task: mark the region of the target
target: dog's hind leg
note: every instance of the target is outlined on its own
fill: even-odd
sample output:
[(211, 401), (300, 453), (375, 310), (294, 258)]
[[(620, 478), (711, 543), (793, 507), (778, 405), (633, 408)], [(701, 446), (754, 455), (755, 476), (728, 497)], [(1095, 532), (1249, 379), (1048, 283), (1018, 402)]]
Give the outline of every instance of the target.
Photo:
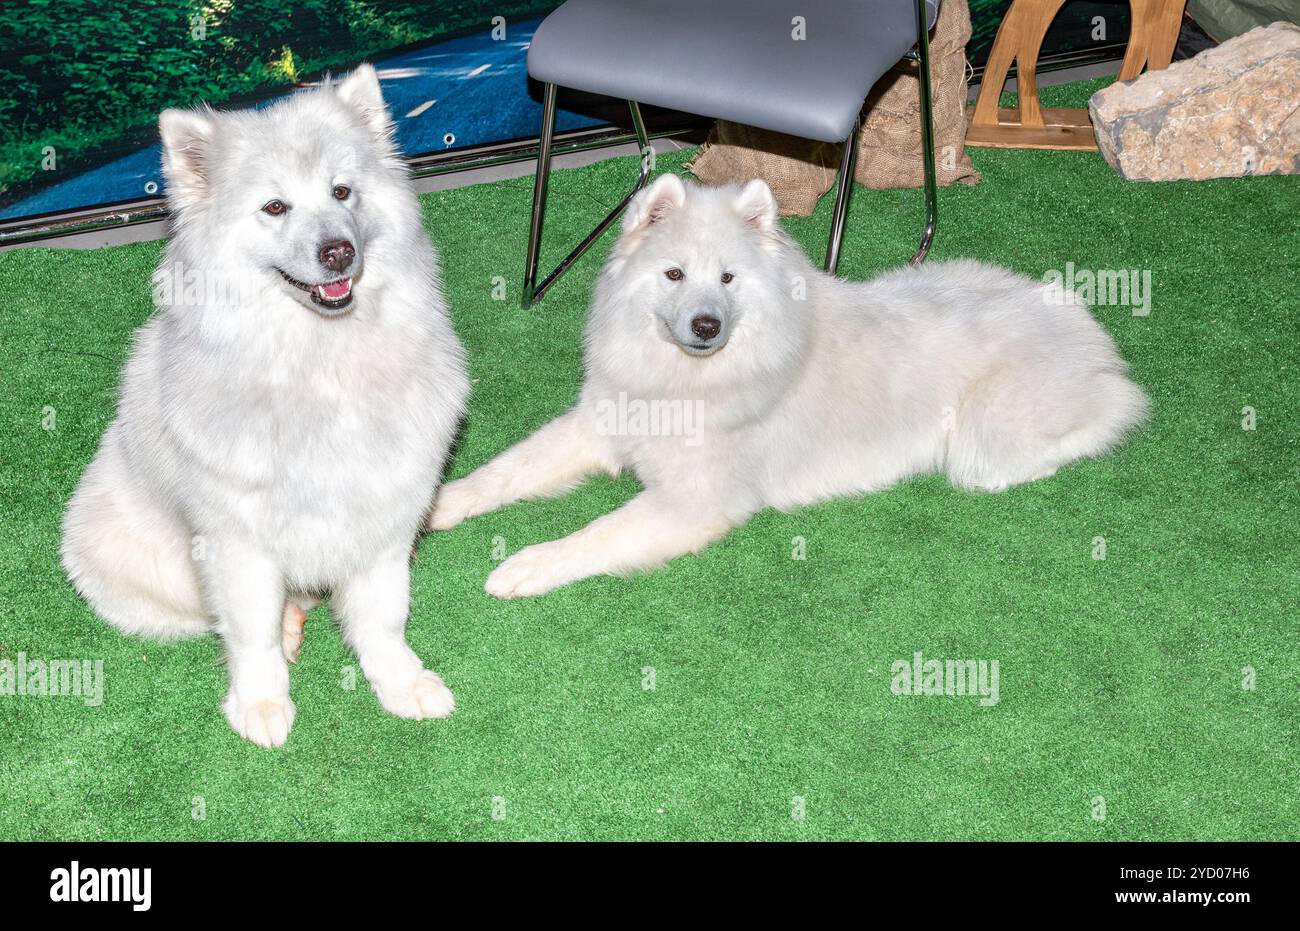
[(653, 491), (644, 491), (617, 511), (607, 514), (566, 538), (525, 548), (502, 563), (487, 579), (484, 590), (500, 599), (540, 595), (577, 580), (600, 574), (618, 575), (658, 568), (674, 558), (701, 550), (744, 521), (749, 515), (729, 515), (703, 508), (683, 507), (682, 502)]
[(111, 426), (98, 454), (84, 474), (64, 516), (61, 545), (62, 564), (71, 583), (100, 617), (127, 633), (162, 639), (175, 639), (203, 634), (210, 630), (210, 621), (202, 602), (193, 560), (200, 555), (194, 548), (201, 545), (161, 505), (136, 487), (123, 464)]
[(305, 626), (309, 611), (319, 603), (319, 598), (306, 595), (291, 595), (286, 598), (281, 627), (282, 650), (287, 661), (292, 664), (298, 662), (305, 637)]
[(947, 450), (945, 472), (956, 487), (996, 491), (1053, 476), (1060, 467), (1079, 459), (1100, 455), (1116, 445), (1130, 429), (1145, 417), (1148, 404), (1140, 389), (1119, 372), (1097, 371), (1069, 377), (1045, 371), (1035, 380), (1008, 377), (988, 379), (971, 392), (959, 409)]
[(487, 513), (518, 500), (552, 496), (570, 490), (587, 477), (598, 472), (616, 474), (619, 468), (607, 437), (600, 435), (594, 418), (580, 406), (552, 421), (530, 436), (504, 452), (463, 479), (448, 483), (439, 492), (428, 527), (435, 530), (449, 529), (472, 517)]
[(1050, 477), (1065, 460), (1053, 453), (1059, 445), (1059, 437), (1050, 435), (1050, 428), (1033, 404), (1004, 382), (991, 380), (979, 385), (965, 400), (959, 409), (949, 439), (945, 461), (945, 472), (954, 486), (968, 490), (1003, 491), (1012, 486)]

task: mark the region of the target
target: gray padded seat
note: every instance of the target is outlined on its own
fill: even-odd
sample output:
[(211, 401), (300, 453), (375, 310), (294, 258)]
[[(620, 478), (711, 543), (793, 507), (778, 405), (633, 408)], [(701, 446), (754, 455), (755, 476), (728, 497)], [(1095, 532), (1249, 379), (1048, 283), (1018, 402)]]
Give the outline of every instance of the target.
[(869, 89), (898, 61), (917, 48), (921, 139), (927, 221), (912, 266), (924, 260), (933, 239), (938, 212), (927, 30), (918, 35), (917, 20), (923, 11), (932, 27), (941, 0), (567, 0), (536, 29), (528, 54), (528, 74), (544, 84), (542, 121), (523, 289), (523, 306), (534, 306), (554, 283), (609, 228), (645, 186), (653, 170), (653, 159), (642, 157), (637, 183), (551, 272), (538, 281), (542, 228), (545, 214), (558, 91), (560, 87), (627, 100), (635, 138), (643, 154), (652, 148), (639, 105), (649, 104), (829, 143), (842, 143), (825, 269), (836, 274), (859, 145), (858, 120)]
[[(528, 52), (528, 73), (538, 81), (828, 142), (841, 142), (849, 136), (869, 90), (917, 41), (915, 0), (568, 0), (539, 25)], [(792, 18), (804, 17), (806, 39), (794, 41)], [(936, 12), (936, 0), (926, 0), (931, 26)]]

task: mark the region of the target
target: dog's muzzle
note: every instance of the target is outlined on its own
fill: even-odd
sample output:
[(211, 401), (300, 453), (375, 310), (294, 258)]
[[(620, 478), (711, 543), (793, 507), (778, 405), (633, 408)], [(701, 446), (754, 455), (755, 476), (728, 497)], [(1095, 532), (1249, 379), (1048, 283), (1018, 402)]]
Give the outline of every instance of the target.
[(720, 350), (726, 343), (729, 337), (728, 328), (723, 319), (708, 312), (700, 312), (691, 317), (684, 333), (678, 332), (678, 326), (667, 325), (668, 332), (673, 341), (686, 353), (697, 356), (708, 356)]
[(313, 303), (320, 307), (323, 316), (339, 316), (351, 305), (353, 298), (353, 279), (349, 277), (313, 285), (301, 281), (289, 275), (282, 270), (276, 269), (289, 284), (309, 294)]

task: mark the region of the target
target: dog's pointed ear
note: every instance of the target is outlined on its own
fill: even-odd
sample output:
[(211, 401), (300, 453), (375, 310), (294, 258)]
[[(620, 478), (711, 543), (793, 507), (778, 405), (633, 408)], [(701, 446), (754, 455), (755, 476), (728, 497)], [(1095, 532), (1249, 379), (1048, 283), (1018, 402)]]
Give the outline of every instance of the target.
[(770, 233), (777, 228), (779, 221), (779, 210), (777, 202), (767, 183), (760, 179), (752, 179), (740, 190), (735, 199), (735, 208), (746, 222), (764, 234)]
[(184, 210), (201, 205), (208, 199), (210, 188), (210, 152), (216, 125), (216, 114), (206, 106), (196, 110), (166, 109), (159, 116), (159, 129), (163, 147), (163, 170), (169, 200), (174, 210)]
[(373, 66), (364, 62), (337, 84), (336, 89), (339, 100), (356, 112), (362, 123), (378, 136), (385, 140), (391, 139), (393, 125), (383, 98), (378, 76)]
[(686, 189), (682, 180), (676, 175), (669, 173), (661, 176), (648, 187), (639, 192), (629, 205), (623, 221), (623, 229), (625, 233), (646, 227), (662, 219), (672, 211), (681, 207), (686, 200)]

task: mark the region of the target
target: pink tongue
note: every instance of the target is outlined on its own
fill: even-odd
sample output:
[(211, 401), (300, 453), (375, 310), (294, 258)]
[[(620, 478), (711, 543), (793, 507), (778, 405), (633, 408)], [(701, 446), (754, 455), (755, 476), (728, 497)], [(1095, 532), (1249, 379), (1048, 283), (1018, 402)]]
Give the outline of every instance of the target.
[(347, 295), (350, 291), (351, 283), (350, 279), (345, 279), (340, 281), (334, 282), (320, 286), (320, 290), (324, 297), (331, 299), (336, 299)]

